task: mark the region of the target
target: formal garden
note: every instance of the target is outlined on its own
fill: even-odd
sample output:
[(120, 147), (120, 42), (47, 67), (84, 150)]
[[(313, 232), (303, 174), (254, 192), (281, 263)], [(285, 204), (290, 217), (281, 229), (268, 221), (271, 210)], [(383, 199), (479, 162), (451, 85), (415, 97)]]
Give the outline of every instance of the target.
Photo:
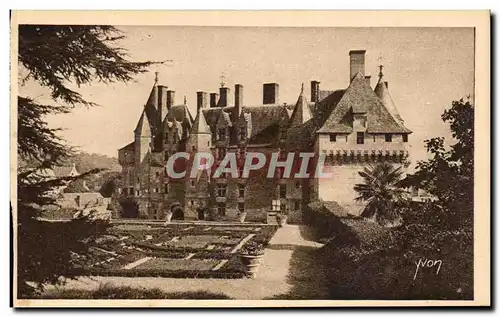
[(203, 224), (191, 224), (136, 221), (125, 221), (112, 224), (107, 230), (106, 234), (95, 240), (88, 255), (75, 255), (76, 261), (80, 263), (83, 275), (98, 276), (118, 276), (137, 277), (141, 276), (187, 278), (238, 278), (251, 277), (253, 272), (248, 266), (248, 257), (256, 256), (260, 257), (263, 253), (265, 247), (278, 228), (274, 225), (231, 225), (211, 223)]

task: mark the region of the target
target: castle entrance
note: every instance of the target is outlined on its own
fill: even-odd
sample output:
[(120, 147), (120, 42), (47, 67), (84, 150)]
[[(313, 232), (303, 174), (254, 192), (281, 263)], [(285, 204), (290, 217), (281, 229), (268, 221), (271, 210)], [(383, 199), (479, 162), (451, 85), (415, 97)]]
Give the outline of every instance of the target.
[(172, 220), (184, 220), (184, 211), (181, 204), (180, 203), (176, 203), (171, 206), (172, 218)]

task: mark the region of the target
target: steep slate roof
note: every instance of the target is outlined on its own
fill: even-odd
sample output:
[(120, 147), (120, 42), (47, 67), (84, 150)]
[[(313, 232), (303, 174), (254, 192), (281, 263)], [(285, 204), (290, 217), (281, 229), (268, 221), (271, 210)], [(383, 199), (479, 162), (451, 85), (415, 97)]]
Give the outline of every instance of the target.
[(280, 115), (283, 105), (274, 105), (247, 106), (243, 107), (242, 112), (250, 114), (251, 126), (251, 133), (250, 138), (254, 137), (270, 127), (277, 125), (279, 126)]
[(364, 75), (360, 72), (358, 72), (336, 106), (331, 113), (326, 121), (316, 133), (348, 133), (352, 132), (353, 111), (367, 113), (367, 133), (411, 133), (411, 131), (404, 126), (398, 123), (384, 106), (381, 101), (366, 81)]
[(331, 94), (335, 92), (336, 91), (326, 90), (320, 90), (319, 93), (319, 101), (320, 101), (331, 95)]
[(313, 116), (317, 126), (320, 127), (325, 123), (332, 111), (337, 105), (347, 89), (340, 89), (333, 91), (321, 91), (323, 92), (327, 92), (330, 94), (323, 97), (320, 101), (314, 108)]
[(184, 122), (185, 120), (191, 124), (193, 121), (193, 119), (191, 115), (187, 106), (187, 105), (182, 104), (184, 105), (177, 105), (173, 106), (169, 109), (164, 121), (168, 120), (172, 121), (174, 119), (180, 122)]
[(132, 142), (121, 148), (118, 150), (121, 150), (134, 151), (135, 147), (134, 145), (135, 143), (133, 140)]
[(315, 130), (315, 125), (312, 119), (298, 126), (291, 126), (287, 132), (287, 150), (291, 151), (310, 150)]
[(221, 112), (227, 112), (229, 113), (233, 111), (234, 107), (212, 107), (210, 108), (206, 108), (202, 110), (205, 117), (207, 123), (211, 130), (212, 134), (214, 135), (216, 126), (217, 120)]
[(196, 117), (192, 126), (191, 133), (192, 134), (211, 134), (211, 130), (206, 121), (205, 116), (203, 111), (199, 111)]
[(379, 80), (375, 88), (375, 92), (382, 102), (383, 104), (389, 112), (399, 124), (403, 125), (404, 121), (400, 115), (389, 92), (388, 85), (386, 81), (384, 81), (383, 74), (381, 71), (379, 75)]
[(146, 108), (145, 108), (142, 113), (140, 117), (134, 132), (141, 135), (142, 136), (149, 136), (155, 133), (155, 131), (152, 131), (152, 129), (146, 113)]
[(304, 88), (302, 83), (302, 85), (301, 92), (299, 96), (294, 110), (291, 118), (291, 122), (292, 126), (294, 126), (302, 124), (312, 119), (312, 115), (310, 107), (306, 97), (304, 94)]

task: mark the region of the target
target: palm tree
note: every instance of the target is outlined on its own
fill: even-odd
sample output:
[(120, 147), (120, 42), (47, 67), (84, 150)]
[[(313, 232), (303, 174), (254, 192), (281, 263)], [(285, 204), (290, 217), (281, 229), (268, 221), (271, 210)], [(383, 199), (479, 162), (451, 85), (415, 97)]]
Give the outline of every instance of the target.
[(363, 179), (364, 183), (355, 185), (354, 190), (358, 193), (358, 197), (354, 198), (358, 202), (368, 202), (361, 215), (363, 217), (375, 219), (378, 223), (386, 225), (395, 225), (400, 218), (398, 210), (405, 197), (406, 191), (398, 186), (403, 177), (402, 167), (396, 167), (392, 164), (386, 163), (381, 163), (374, 166), (365, 167), (359, 174)]

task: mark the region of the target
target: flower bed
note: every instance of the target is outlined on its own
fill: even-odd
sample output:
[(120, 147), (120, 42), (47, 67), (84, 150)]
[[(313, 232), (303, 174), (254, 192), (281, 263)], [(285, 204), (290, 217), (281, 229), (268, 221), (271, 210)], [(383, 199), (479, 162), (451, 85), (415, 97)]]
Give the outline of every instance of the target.
[[(109, 229), (109, 234), (99, 239), (99, 247), (95, 249), (91, 258), (92, 264), (84, 266), (87, 275), (114, 276), (155, 276), (181, 278), (195, 277), (202, 278), (241, 278), (248, 275), (235, 249), (243, 239), (247, 239), (246, 243), (258, 243), (266, 245), (278, 228), (270, 225), (254, 226), (231, 226), (175, 224), (139, 224), (129, 223), (115, 225)], [(152, 258), (131, 268), (130, 264), (145, 258)], [(251, 239), (248, 238), (251, 233)]]
[(174, 271), (184, 270), (193, 271), (205, 271), (212, 270), (218, 263), (219, 265), (220, 260), (210, 259), (179, 259), (157, 258), (153, 258), (140, 265), (133, 269), (139, 270), (158, 269), (166, 269)]

